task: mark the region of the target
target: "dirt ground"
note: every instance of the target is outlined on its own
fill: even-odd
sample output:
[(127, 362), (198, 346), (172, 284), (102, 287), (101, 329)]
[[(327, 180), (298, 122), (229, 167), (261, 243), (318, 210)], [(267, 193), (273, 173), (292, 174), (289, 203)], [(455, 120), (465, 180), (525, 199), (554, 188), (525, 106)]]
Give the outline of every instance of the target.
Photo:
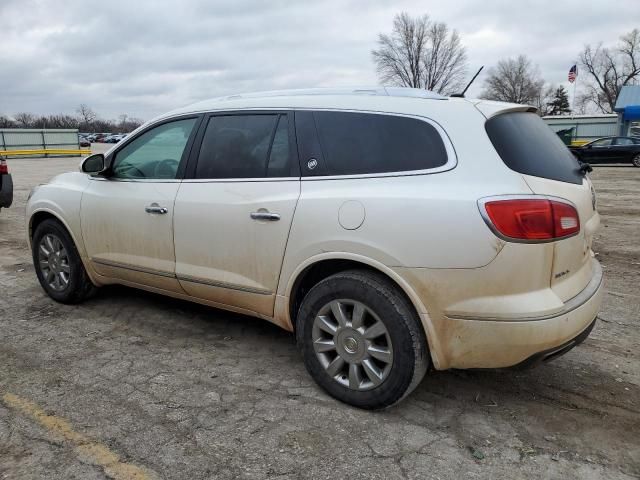
[(380, 413), (356, 410), (332, 399), (316, 387), (304, 369), (292, 335), (262, 321), (122, 287), (103, 288), (97, 297), (79, 306), (64, 306), (49, 299), (38, 285), (25, 240), (24, 209), (29, 189), (58, 173), (78, 167), (78, 159), (10, 160), (16, 188), (14, 206), (0, 212), (0, 479), (55, 479), (348, 478), (415, 479), (546, 478), (640, 478), (640, 170), (627, 167), (597, 167), (592, 174), (599, 196), (602, 225), (594, 246), (606, 272), (606, 292), (598, 326), (584, 344), (553, 362), (529, 371), (451, 371), (430, 373), (414, 393), (398, 406)]

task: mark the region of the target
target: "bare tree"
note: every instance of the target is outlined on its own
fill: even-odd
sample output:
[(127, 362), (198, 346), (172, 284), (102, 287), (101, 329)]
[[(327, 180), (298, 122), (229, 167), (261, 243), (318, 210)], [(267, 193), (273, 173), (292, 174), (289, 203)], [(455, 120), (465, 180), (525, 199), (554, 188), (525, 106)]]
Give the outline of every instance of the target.
[(80, 116), (80, 122), (79, 127), (84, 130), (90, 130), (93, 123), (96, 119), (97, 115), (87, 104), (82, 104), (76, 109), (76, 113)]
[(0, 115), (0, 128), (10, 128), (15, 127), (15, 122), (10, 118), (4, 115)]
[(521, 55), (514, 59), (508, 59), (499, 61), (497, 65), (489, 70), (489, 74), (484, 83), (484, 89), (480, 98), (522, 104), (528, 104), (539, 106), (540, 99), (544, 97), (544, 82), (540, 76), (538, 69), (531, 62), (526, 56)]
[(464, 85), (467, 63), (466, 51), (460, 40), (458, 33), (454, 30), (450, 33), (446, 24), (432, 21), (425, 15), (415, 18), (404, 12), (394, 17), (393, 27), (391, 35), (380, 34), (378, 38), (378, 48), (373, 50), (372, 54), (378, 74), (382, 82), (402, 86), (427, 89), (444, 94), (456, 93)]
[(549, 85), (545, 86), (543, 85), (540, 89), (539, 93), (533, 104), (537, 108), (539, 116), (553, 115), (557, 115), (553, 102), (554, 102), (556, 91), (557, 91), (553, 85)]
[(613, 112), (618, 95), (623, 86), (636, 83), (640, 77), (640, 30), (636, 28), (627, 34), (620, 37), (620, 43), (612, 49), (603, 47), (601, 42), (596, 48), (586, 45), (580, 56), (580, 62), (587, 72), (590, 80), (579, 102), (584, 106), (591, 104), (604, 113), (609, 113)]
[(14, 119), (18, 127), (27, 128), (33, 127), (35, 123), (36, 117), (32, 114), (24, 112), (14, 114)]

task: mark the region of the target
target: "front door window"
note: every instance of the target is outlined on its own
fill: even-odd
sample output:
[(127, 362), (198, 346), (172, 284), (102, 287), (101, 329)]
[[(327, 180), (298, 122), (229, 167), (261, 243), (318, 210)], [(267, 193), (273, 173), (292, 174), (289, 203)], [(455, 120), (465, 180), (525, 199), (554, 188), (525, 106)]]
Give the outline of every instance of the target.
[(117, 152), (112, 167), (112, 178), (121, 179), (175, 179), (187, 143), (196, 121), (195, 117), (162, 124), (140, 135)]

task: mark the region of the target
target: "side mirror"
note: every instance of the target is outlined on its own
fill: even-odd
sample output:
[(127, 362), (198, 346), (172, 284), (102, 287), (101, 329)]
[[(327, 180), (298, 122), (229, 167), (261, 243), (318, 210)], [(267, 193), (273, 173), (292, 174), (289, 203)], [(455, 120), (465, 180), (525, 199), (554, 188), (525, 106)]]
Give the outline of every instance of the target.
[(92, 175), (96, 175), (102, 173), (105, 169), (105, 158), (102, 153), (98, 153), (89, 156), (83, 160), (80, 167), (82, 172)]

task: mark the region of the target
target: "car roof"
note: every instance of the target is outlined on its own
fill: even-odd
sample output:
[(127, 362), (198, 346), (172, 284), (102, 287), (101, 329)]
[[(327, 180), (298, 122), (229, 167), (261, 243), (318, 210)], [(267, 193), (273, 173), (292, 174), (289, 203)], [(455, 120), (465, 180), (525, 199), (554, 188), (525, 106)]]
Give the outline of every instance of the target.
[(300, 109), (335, 109), (361, 111), (373, 111), (393, 113), (446, 115), (457, 111), (478, 108), (487, 118), (498, 113), (511, 110), (535, 111), (534, 107), (498, 102), (491, 102), (484, 100), (475, 100), (456, 97), (447, 97), (434, 92), (422, 89), (401, 87), (374, 87), (313, 88), (259, 92), (225, 96), (202, 101), (168, 112), (154, 119), (149, 123), (179, 115), (212, 111)]

